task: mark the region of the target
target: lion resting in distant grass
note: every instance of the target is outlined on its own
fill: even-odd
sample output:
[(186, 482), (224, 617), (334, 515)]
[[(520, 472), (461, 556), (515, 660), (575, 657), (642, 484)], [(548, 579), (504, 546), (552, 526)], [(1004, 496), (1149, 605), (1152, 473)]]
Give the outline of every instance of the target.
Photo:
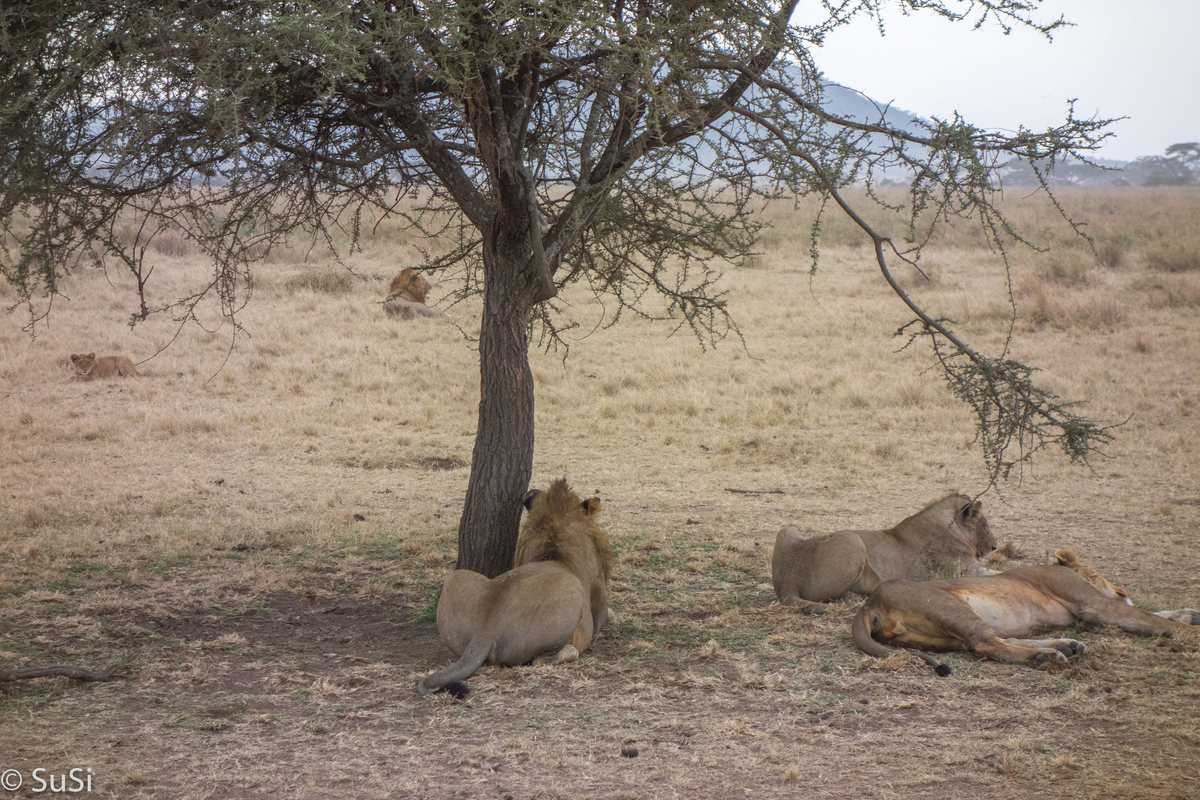
[(466, 693), (465, 680), (485, 663), (511, 666), (533, 662), (557, 664), (577, 660), (607, 619), (607, 584), (614, 559), (607, 536), (594, 520), (600, 509), (599, 498), (582, 500), (570, 490), (565, 480), (558, 480), (545, 492), (533, 490), (525, 498), (526, 513), (517, 543), (513, 569), (490, 580), (470, 570), (454, 570), (443, 584), (437, 610), (437, 625), (442, 642), (459, 657), (455, 663), (420, 680), (417, 691), (424, 697), (443, 690), (462, 698)]
[(135, 376), (139, 374), (131, 360), (124, 356), (106, 356), (97, 358), (94, 352), (87, 354), (74, 354), (70, 355), (70, 361), (75, 371), (75, 377), (82, 380), (91, 380), (97, 378), (105, 378)]
[(806, 613), (824, 613), (825, 603), (850, 593), (869, 594), (884, 581), (897, 578), (927, 579), (931, 570), (957, 567), (976, 561), (996, 549), (996, 543), (980, 504), (961, 494), (953, 493), (932, 502), (891, 529), (879, 531), (841, 531), (805, 539), (795, 527), (785, 527), (778, 533), (772, 560), (772, 579), (780, 604), (797, 606)]
[[(941, 652), (967, 648), (984, 657), (1005, 662), (1054, 660), (1062, 663), (1086, 650), (1082, 642), (1067, 638), (1029, 639), (1034, 633), (1069, 627), (1077, 620), (1119, 625), (1126, 632), (1153, 635), (1192, 629), (1197, 620), (1187, 625), (1171, 618), (1181, 612), (1150, 613), (1132, 606), (1127, 594), (1090, 567), (1079, 562), (1072, 550), (1057, 552), (1058, 564), (1014, 569), (998, 575), (923, 582), (893, 580), (882, 583), (866, 600), (851, 625), (853, 642), (865, 653), (884, 658), (896, 652), (887, 645)], [(917, 653), (942, 676), (950, 674), (950, 668), (929, 655)]]
[(404, 319), (413, 319), (420, 316), (446, 318), (446, 313), (426, 307), (426, 296), (431, 287), (427, 279), (415, 269), (407, 268), (393, 279), (384, 303), (385, 312), (391, 316), (398, 316)]

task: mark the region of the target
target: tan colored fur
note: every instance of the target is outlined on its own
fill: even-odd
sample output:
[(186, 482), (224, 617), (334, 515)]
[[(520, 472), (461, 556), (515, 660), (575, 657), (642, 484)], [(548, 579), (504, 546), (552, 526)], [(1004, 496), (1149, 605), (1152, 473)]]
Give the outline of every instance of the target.
[(518, 539), (513, 569), (491, 580), (470, 570), (455, 570), (444, 581), (436, 615), (442, 643), (460, 657), (455, 663), (422, 679), (417, 690), (426, 696), (467, 678), (483, 664), (517, 665), (537, 661), (560, 663), (576, 659), (590, 644), (607, 619), (607, 584), (614, 558), (606, 535), (594, 519), (601, 509), (598, 497), (582, 501), (563, 480), (557, 480), (546, 492), (532, 491), (525, 497), (526, 513)]
[[(1079, 562), (1072, 551), (1060, 551), (1059, 556), (1067, 565), (1050, 565), (1015, 569), (995, 576), (965, 578), (917, 583), (893, 579), (880, 585), (863, 604), (853, 623), (852, 636), (859, 648), (870, 655), (885, 657), (894, 653), (887, 645), (935, 651), (969, 649), (982, 656), (1006, 663), (1030, 659), (1064, 661), (1084, 651), (1082, 643), (1072, 639), (1030, 639), (1034, 633), (1069, 627), (1077, 620), (1117, 625), (1127, 632), (1151, 635), (1187, 630), (1191, 627), (1130, 606), (1107, 580), (1092, 568)], [(939, 675), (950, 671), (930, 656), (920, 656), (939, 669)]]
[(97, 358), (94, 352), (87, 354), (74, 354), (70, 355), (70, 361), (75, 371), (75, 377), (82, 380), (91, 380), (97, 378), (104, 378), (134, 376), (139, 374), (131, 360), (125, 356), (105, 356)]
[(1110, 582), (1090, 565), (1080, 562), (1075, 552), (1070, 549), (1055, 551), (1056, 564), (1070, 568), (1076, 572), (1095, 588), (1107, 597), (1119, 600), (1131, 606), (1132, 601), (1126, 591)]
[(778, 533), (772, 560), (772, 579), (780, 604), (797, 606), (808, 613), (822, 613), (825, 609), (824, 603), (851, 593), (868, 594), (884, 581), (895, 578), (928, 579), (931, 569), (957, 568), (978, 560), (995, 549), (996, 543), (978, 501), (973, 502), (965, 495), (953, 493), (932, 502), (891, 529), (879, 531), (851, 530), (804, 538), (795, 527), (787, 526)]
[(419, 316), (434, 317), (447, 317), (443, 312), (426, 307), (426, 299), (431, 286), (427, 279), (414, 268), (405, 268), (391, 282), (384, 304), (385, 312), (391, 316), (398, 316), (404, 319), (413, 319)]

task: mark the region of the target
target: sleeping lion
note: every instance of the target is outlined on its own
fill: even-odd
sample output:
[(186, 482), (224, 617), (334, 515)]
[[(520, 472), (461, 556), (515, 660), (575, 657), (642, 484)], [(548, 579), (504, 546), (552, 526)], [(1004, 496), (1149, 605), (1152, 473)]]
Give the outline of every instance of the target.
[[(1116, 625), (1126, 632), (1147, 635), (1170, 635), (1195, 628), (1200, 616), (1190, 609), (1153, 614), (1134, 607), (1124, 591), (1110, 583), (1093, 568), (1079, 562), (1073, 550), (1056, 552), (1057, 564), (1019, 568), (993, 576), (919, 582), (892, 580), (881, 583), (863, 604), (852, 624), (852, 640), (863, 652), (876, 657), (891, 656), (896, 646), (938, 652), (968, 649), (983, 657), (1004, 662), (1061, 662), (1084, 652), (1084, 643), (1068, 638), (1028, 638), (1042, 632), (1070, 627), (1078, 620)], [(951, 669), (926, 653), (915, 653), (944, 677)]]

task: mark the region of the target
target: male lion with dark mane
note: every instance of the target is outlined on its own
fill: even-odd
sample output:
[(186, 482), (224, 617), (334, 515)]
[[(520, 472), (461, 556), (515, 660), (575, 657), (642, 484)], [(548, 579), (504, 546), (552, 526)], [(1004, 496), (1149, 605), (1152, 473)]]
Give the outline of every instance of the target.
[(594, 520), (600, 509), (600, 498), (580, 499), (561, 478), (545, 492), (531, 490), (524, 499), (526, 512), (516, 547), (513, 569), (490, 580), (475, 571), (454, 570), (443, 584), (437, 611), (437, 625), (442, 642), (460, 658), (451, 665), (423, 678), (417, 687), (423, 697), (443, 690), (462, 698), (468, 690), (462, 682), (485, 663), (512, 666), (531, 662), (557, 664), (574, 661), (585, 651), (607, 619), (607, 584), (614, 559), (607, 536)]
[[(1058, 564), (1014, 569), (998, 575), (923, 582), (893, 580), (882, 583), (866, 600), (851, 625), (853, 642), (865, 653), (879, 657), (891, 656), (896, 646), (941, 652), (968, 648), (981, 656), (1003, 662), (1035, 661), (1042, 664), (1052, 659), (1061, 663), (1085, 650), (1083, 643), (1069, 638), (1031, 639), (1032, 634), (1071, 626), (1077, 620), (1117, 625), (1126, 632), (1151, 635), (1191, 630), (1200, 622), (1200, 615), (1186, 614), (1190, 625), (1176, 620), (1187, 610), (1150, 613), (1132, 606), (1127, 593), (1112, 584), (1090, 566), (1080, 563), (1072, 550), (1056, 552)], [(952, 670), (929, 654), (915, 653), (944, 677)]]
[(772, 579), (780, 604), (796, 606), (806, 613), (824, 613), (827, 603), (850, 593), (869, 594), (884, 581), (896, 578), (923, 580), (930, 577), (932, 570), (962, 567), (985, 556), (997, 547), (980, 503), (958, 493), (952, 493), (932, 502), (891, 529), (879, 531), (851, 530), (804, 538), (796, 527), (787, 526), (778, 533), (772, 559)]
[(403, 319), (413, 319), (419, 316), (445, 318), (449, 316), (440, 311), (426, 307), (426, 298), (431, 286), (427, 279), (414, 268), (406, 268), (393, 279), (384, 303), (385, 312), (391, 316), (399, 316)]

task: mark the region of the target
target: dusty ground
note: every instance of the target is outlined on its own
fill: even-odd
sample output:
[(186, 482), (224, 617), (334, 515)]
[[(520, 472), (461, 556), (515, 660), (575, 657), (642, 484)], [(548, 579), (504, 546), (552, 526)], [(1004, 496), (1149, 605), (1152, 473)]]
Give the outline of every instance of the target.
[[(191, 329), (132, 381), (72, 382), (65, 357), (79, 350), (147, 357), (173, 333), (165, 320), (126, 328), (134, 303), (119, 275), (78, 274), (36, 340), (21, 332), (20, 312), (0, 323), (0, 665), (118, 663), (119, 679), (99, 685), (45, 678), (0, 686), (0, 770), (19, 769), (32, 798), (31, 770), (92, 769), (93, 795), (124, 798), (359, 797), (1097, 797), (1186, 798), (1200, 795), (1200, 635), (1152, 641), (1093, 626), (1074, 631), (1091, 649), (1072, 669), (1051, 672), (948, 655), (955, 674), (942, 680), (904, 655), (879, 663), (849, 644), (850, 601), (821, 618), (799, 617), (772, 604), (768, 559), (776, 530), (787, 522), (809, 531), (888, 526), (945, 491), (984, 488), (970, 420), (927, 369), (928, 354), (889, 337), (906, 318), (851, 238), (827, 249), (821, 271), (810, 283), (800, 225), (780, 216), (758, 267), (730, 271), (731, 304), (748, 340), (705, 352), (667, 327), (633, 320), (576, 340), (570, 352), (535, 356), (539, 421), (535, 486), (565, 473), (581, 493), (599, 492), (619, 564), (612, 589), (615, 620), (575, 666), (484, 670), (472, 678), (469, 701), (419, 699), (415, 680), (451, 658), (438, 642), (430, 602), (452, 560), (478, 401), (475, 350), (454, 325), (387, 320), (376, 302), (411, 246), (401, 239), (375, 241), (352, 263), (361, 277), (326, 284), (308, 278), (337, 268), (278, 257), (266, 267), (231, 357), (228, 332)], [(1057, 249), (1016, 261), (1017, 355), (1042, 368), (1045, 382), (1101, 420), (1130, 419), (1091, 472), (1047, 453), (1032, 472), (983, 497), (994, 531), (1036, 564), (1057, 547), (1073, 547), (1149, 610), (1200, 604), (1197, 467), (1200, 269), (1163, 262), (1200, 218), (1200, 193), (1131, 191), (1069, 197), (1095, 221), (1104, 267), (1029, 212)], [(966, 241), (945, 241), (927, 256), (934, 283), (913, 288), (986, 350), (1003, 342), (1005, 291), (992, 255)], [(163, 295), (183, 289), (204, 270), (186, 253), (162, 255)], [(593, 329), (596, 306), (572, 294), (565, 311)], [(466, 331), (478, 324), (469, 306), (449, 309)]]

